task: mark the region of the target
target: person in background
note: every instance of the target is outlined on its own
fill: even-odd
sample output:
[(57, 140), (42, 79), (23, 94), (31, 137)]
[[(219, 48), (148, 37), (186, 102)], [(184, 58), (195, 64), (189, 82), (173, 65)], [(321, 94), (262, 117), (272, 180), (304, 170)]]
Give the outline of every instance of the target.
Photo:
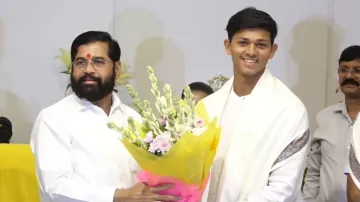
[(9, 144), (13, 134), (12, 131), (12, 125), (11, 121), (8, 118), (4, 117), (0, 117), (0, 144)]
[[(187, 85), (189, 86), (194, 97), (195, 102), (197, 103), (202, 99), (213, 93), (214, 93), (214, 91), (210, 86), (205, 83), (201, 82), (194, 82)], [(181, 95), (181, 99), (184, 99), (185, 95), (184, 94), (184, 90), (183, 90)]]
[(344, 167), (348, 162), (349, 147), (351, 142), (351, 125), (360, 109), (360, 46), (355, 45), (345, 48), (340, 56), (338, 63), (339, 66), (338, 71), (339, 85), (342, 92), (345, 96), (345, 101), (328, 107), (322, 110), (317, 114), (316, 118), (318, 126), (313, 136), (311, 143), (309, 156), (307, 173), (305, 177), (305, 183), (303, 189), (303, 200), (307, 202), (328, 201), (347, 202), (346, 191), (346, 177), (344, 174)]
[(177, 201), (177, 197), (156, 194), (161, 190), (170, 189), (168, 185), (151, 188), (142, 183), (137, 183), (136, 172), (140, 169), (120, 140), (122, 135), (108, 128), (107, 123), (111, 121), (120, 126), (126, 124), (129, 117), (140, 120), (140, 115), (122, 102), (114, 91), (115, 81), (120, 75), (120, 60), (121, 50), (118, 43), (107, 32), (90, 31), (81, 34), (74, 40), (71, 46), (71, 56), (72, 66), (70, 78), (73, 93), (53, 105), (42, 110), (37, 118), (32, 131), (30, 144), (36, 160), (36, 168), (40, 184), (41, 202), (55, 201), (60, 202), (113, 202), (148, 201)]

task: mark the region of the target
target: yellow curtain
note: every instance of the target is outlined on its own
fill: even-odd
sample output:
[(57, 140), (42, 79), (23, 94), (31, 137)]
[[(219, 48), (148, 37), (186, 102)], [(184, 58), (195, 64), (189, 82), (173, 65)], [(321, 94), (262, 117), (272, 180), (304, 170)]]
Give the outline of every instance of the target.
[(36, 175), (34, 156), (29, 145), (21, 144), (0, 144), (0, 202), (40, 202), (39, 189), (38, 183)]

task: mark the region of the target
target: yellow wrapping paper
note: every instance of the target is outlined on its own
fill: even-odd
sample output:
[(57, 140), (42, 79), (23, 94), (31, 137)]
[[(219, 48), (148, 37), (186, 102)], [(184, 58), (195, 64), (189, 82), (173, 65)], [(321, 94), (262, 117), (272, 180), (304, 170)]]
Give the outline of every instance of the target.
[(35, 167), (35, 163), (33, 154), (29, 145), (21, 144), (0, 144), (0, 202), (40, 202), (39, 189), (36, 173)]
[(217, 119), (212, 120), (210, 121), (204, 105), (201, 101), (196, 107), (197, 115), (205, 121), (207, 128), (201, 135), (196, 136), (186, 131), (173, 147), (161, 157), (155, 155), (142, 148), (135, 145), (126, 139), (123, 139), (122, 142), (143, 170), (161, 176), (173, 177), (191, 185), (203, 185), (208, 175), (215, 156), (220, 137), (220, 127), (217, 126)]

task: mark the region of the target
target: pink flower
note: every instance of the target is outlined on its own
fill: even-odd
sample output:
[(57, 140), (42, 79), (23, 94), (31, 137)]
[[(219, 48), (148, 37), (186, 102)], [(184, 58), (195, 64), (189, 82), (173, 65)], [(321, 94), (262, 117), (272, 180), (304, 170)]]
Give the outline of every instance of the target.
[(163, 154), (168, 151), (171, 147), (172, 146), (170, 142), (170, 140), (171, 136), (169, 132), (165, 132), (155, 138), (151, 144), (150, 142), (150, 146), (148, 150), (148, 151), (152, 153), (161, 152)]
[(205, 125), (205, 121), (203, 119), (197, 118), (196, 119), (194, 123), (194, 126), (197, 127), (204, 127)]
[(166, 118), (162, 118), (158, 119), (159, 124), (162, 126), (166, 126)]
[(153, 132), (151, 131), (149, 131), (146, 135), (145, 139), (144, 137), (144, 142), (149, 144), (150, 143), (153, 141)]

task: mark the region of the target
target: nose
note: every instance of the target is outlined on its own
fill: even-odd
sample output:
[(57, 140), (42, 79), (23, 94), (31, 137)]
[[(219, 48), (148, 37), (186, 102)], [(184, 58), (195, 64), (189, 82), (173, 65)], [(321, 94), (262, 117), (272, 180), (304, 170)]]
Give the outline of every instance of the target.
[(352, 78), (353, 76), (353, 72), (354, 74), (353, 70), (349, 70), (346, 75), (345, 77), (348, 78)]
[(84, 70), (85, 72), (90, 73), (94, 72), (94, 67), (93, 69), (92, 63), (90, 60), (86, 65), (85, 69)]
[(256, 54), (256, 46), (253, 44), (251, 44), (247, 47), (246, 52), (249, 56), (255, 56)]

